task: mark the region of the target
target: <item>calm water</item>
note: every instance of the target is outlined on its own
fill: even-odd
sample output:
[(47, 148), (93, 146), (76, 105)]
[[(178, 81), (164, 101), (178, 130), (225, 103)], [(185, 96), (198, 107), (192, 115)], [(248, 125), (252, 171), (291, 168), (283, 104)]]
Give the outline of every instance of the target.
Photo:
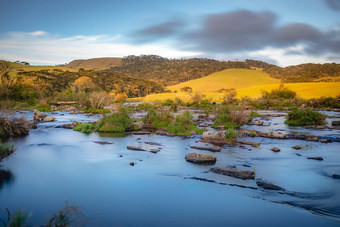
[[(93, 121), (100, 116), (70, 115), (65, 112), (65, 116), (54, 115), (58, 121), (49, 123), (42, 123), (26, 137), (10, 140), (17, 146), (17, 151), (1, 163), (0, 208), (8, 208), (13, 211), (22, 208), (26, 211), (33, 211), (29, 220), (31, 224), (41, 223), (67, 203), (73, 205), (79, 206), (86, 219), (85, 225), (90, 226), (249, 226), (340, 226), (340, 180), (331, 178), (332, 174), (340, 174), (340, 151), (339, 143), (324, 144), (320, 143), (294, 140), (273, 140), (262, 138), (242, 138), (242, 140), (261, 142), (261, 146), (257, 148), (224, 147), (220, 153), (215, 153), (217, 160), (216, 167), (232, 167), (256, 171), (256, 178), (260, 178), (285, 188), (286, 192), (276, 192), (264, 190), (256, 186), (256, 182), (251, 180), (246, 181), (207, 172), (212, 167), (187, 163), (184, 158), (185, 154), (192, 151), (188, 145), (195, 145), (200, 136), (187, 138), (177, 137), (150, 136), (97, 134), (86, 135), (70, 130), (56, 127), (74, 121)], [(265, 131), (272, 128), (276, 130), (305, 132), (303, 128), (287, 128), (283, 123), (284, 118), (271, 118), (269, 126), (258, 127)], [(154, 153), (126, 150), (127, 145), (141, 146), (148, 149), (159, 147), (144, 144), (147, 140), (162, 144), (160, 153)], [(318, 133), (339, 136), (339, 130), (324, 131), (314, 131)], [(190, 179), (192, 177), (206, 178), (226, 185)], [(311, 156), (322, 156), (324, 161), (307, 160)], [(281, 147), (281, 152), (275, 153), (270, 150), (274, 146)], [(113, 144), (101, 145), (92, 141), (107, 141)], [(258, 188), (258, 190), (233, 186), (231, 184)], [(303, 149), (296, 151), (290, 147), (300, 145)], [(136, 162), (135, 166), (128, 165), (131, 161)], [(246, 126), (251, 129), (257, 126)]]

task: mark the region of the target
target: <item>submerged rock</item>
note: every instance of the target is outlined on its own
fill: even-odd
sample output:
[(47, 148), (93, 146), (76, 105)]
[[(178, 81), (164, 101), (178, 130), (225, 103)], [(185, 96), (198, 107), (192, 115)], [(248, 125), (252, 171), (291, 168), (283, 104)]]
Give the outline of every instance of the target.
[(324, 159), (321, 157), (307, 157), (307, 159), (318, 160), (318, 161), (322, 161)]
[(134, 166), (136, 164), (133, 162), (128, 163), (131, 165), (129, 166)]
[(152, 133), (145, 131), (135, 131), (137, 132), (133, 132), (132, 134), (137, 135), (149, 135)]
[(271, 190), (285, 190), (285, 189), (273, 184), (269, 183), (260, 180), (256, 182), (257, 185), (264, 188), (264, 189)]
[(280, 152), (281, 151), (280, 148), (276, 147), (273, 147), (271, 150), (275, 152)]
[(334, 174), (331, 176), (335, 179), (339, 179), (340, 177), (340, 175), (336, 174)]
[(143, 142), (146, 144), (150, 145), (161, 146), (161, 144), (154, 142)]
[(146, 150), (140, 147), (132, 146), (127, 146), (127, 149), (131, 150), (142, 151), (146, 151)]
[(260, 143), (253, 142), (247, 141), (238, 141), (238, 143), (242, 144), (251, 145), (252, 147), (256, 147), (256, 148), (260, 146)]
[(302, 147), (297, 145), (292, 147), (292, 148), (296, 150), (298, 150), (302, 149)]
[(219, 152), (221, 151), (221, 147), (215, 146), (211, 147), (203, 146), (190, 146), (190, 148), (195, 149), (202, 150), (206, 150), (214, 152)]
[(92, 141), (95, 143), (102, 145), (113, 144), (112, 142), (102, 141)]
[(220, 174), (228, 176), (245, 180), (251, 179), (255, 179), (255, 174), (253, 171), (241, 170), (233, 168), (221, 168), (217, 167), (215, 168), (211, 168), (210, 171), (217, 174)]
[(215, 164), (216, 162), (216, 157), (214, 155), (210, 154), (206, 154), (202, 153), (193, 152), (188, 154), (185, 157), (186, 161), (194, 163), (207, 164)]

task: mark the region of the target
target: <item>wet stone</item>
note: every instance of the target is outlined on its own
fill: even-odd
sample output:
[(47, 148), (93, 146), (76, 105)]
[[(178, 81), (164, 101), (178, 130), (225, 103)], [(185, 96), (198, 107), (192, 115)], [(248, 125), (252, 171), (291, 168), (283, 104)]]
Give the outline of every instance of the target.
[(275, 152), (280, 152), (281, 151), (280, 148), (276, 147), (273, 147), (271, 150)]
[(203, 164), (215, 164), (216, 162), (216, 157), (214, 155), (210, 154), (206, 154), (202, 153), (193, 152), (188, 154), (185, 157), (186, 161), (189, 162)]
[(292, 147), (292, 148), (296, 150), (298, 150), (302, 149), (302, 147), (297, 145)]
[(255, 179), (255, 174), (253, 171), (241, 170), (233, 168), (220, 168), (216, 167), (218, 168), (211, 168), (210, 171), (217, 174), (220, 174), (228, 176), (245, 180), (251, 179)]
[(307, 159), (316, 160), (321, 161), (324, 159), (321, 157), (307, 157)]

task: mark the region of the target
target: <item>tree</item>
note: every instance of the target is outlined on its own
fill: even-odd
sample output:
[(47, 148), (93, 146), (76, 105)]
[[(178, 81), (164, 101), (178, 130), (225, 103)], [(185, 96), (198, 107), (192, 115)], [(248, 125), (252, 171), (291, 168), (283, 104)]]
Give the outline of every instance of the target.
[(73, 92), (76, 93), (87, 93), (91, 91), (95, 90), (96, 86), (93, 82), (91, 78), (84, 76), (82, 76), (75, 80), (75, 81), (71, 87)]

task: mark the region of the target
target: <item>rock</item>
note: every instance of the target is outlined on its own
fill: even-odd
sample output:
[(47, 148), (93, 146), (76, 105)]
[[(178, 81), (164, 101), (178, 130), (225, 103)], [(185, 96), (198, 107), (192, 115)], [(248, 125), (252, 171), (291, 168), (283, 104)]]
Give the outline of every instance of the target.
[(238, 141), (238, 143), (242, 144), (251, 145), (252, 147), (256, 147), (256, 148), (260, 146), (260, 143), (245, 141)]
[(292, 147), (292, 148), (296, 150), (298, 150), (302, 149), (302, 147), (297, 145)]
[(273, 184), (262, 181), (258, 181), (255, 183), (259, 186), (265, 188), (263, 189), (272, 190), (285, 190), (285, 189)]
[(214, 152), (219, 152), (221, 151), (221, 147), (215, 146), (211, 147), (210, 145), (210, 147), (204, 146), (190, 146), (190, 148), (195, 149), (202, 150), (206, 150)]
[(335, 179), (339, 179), (340, 177), (340, 175), (336, 174), (334, 174), (331, 176)]
[(255, 179), (255, 173), (252, 171), (242, 170), (231, 168), (220, 168), (216, 167), (218, 168), (211, 168), (210, 171), (217, 174), (227, 175), (228, 176), (245, 180), (251, 179)]
[(82, 123), (78, 122), (74, 122), (70, 124), (65, 124), (60, 127), (67, 129), (72, 129), (76, 126)]
[(161, 144), (154, 142), (143, 142), (146, 144), (150, 145), (161, 146)]
[(307, 159), (318, 160), (318, 161), (322, 161), (324, 159), (321, 157), (307, 157)]
[(138, 132), (134, 132), (131, 134), (136, 135), (149, 135), (152, 133), (145, 131), (136, 131)]
[(140, 129), (142, 129), (144, 124), (143, 121), (136, 121), (134, 122), (133, 123), (134, 127)]
[(142, 128), (141, 129), (143, 130), (152, 132), (156, 130), (156, 128), (151, 124), (143, 124)]
[(111, 142), (103, 141), (92, 141), (95, 143), (102, 145), (113, 144)]
[(33, 113), (33, 118), (34, 120), (43, 121), (46, 116), (47, 118), (47, 114), (42, 112), (38, 110), (35, 110)]
[(319, 140), (321, 138), (317, 136), (309, 136), (304, 140), (309, 141), (314, 141), (315, 142)]
[(52, 122), (57, 120), (52, 116), (47, 116), (42, 120), (46, 122)]
[(261, 120), (257, 120), (250, 123), (253, 125), (263, 126), (261, 125), (263, 125), (263, 121)]
[(129, 166), (134, 166), (136, 164), (133, 162), (128, 163), (131, 165)]
[(271, 150), (275, 152), (280, 152), (281, 151), (280, 148), (275, 147), (274, 146)]
[(322, 143), (329, 143), (330, 141), (326, 138), (322, 139), (319, 141)]
[(85, 115), (87, 116), (93, 116), (93, 114), (92, 113), (88, 113), (88, 114)]
[(203, 142), (215, 144), (225, 144), (227, 143), (226, 138), (226, 131), (212, 132), (204, 131), (201, 138), (202, 142)]
[(271, 139), (272, 138), (279, 139), (285, 139), (285, 135), (279, 132), (272, 131), (270, 134)]
[(123, 155), (119, 155), (119, 157), (123, 157)]
[(127, 146), (127, 149), (131, 150), (142, 151), (146, 151), (146, 150), (140, 147), (132, 146)]
[(72, 111), (68, 114), (78, 114), (76, 110)]
[(156, 134), (160, 135), (169, 136), (171, 137), (176, 136), (174, 134), (169, 132), (164, 129), (158, 129), (156, 132)]
[(56, 112), (51, 112), (51, 114), (59, 114)]
[(186, 161), (194, 163), (205, 164), (215, 164), (216, 162), (216, 157), (214, 155), (210, 154), (206, 154), (194, 152), (190, 153), (185, 156)]
[(332, 126), (340, 126), (340, 121), (332, 121)]
[(157, 153), (161, 150), (157, 149), (150, 149), (150, 152), (153, 153)]

